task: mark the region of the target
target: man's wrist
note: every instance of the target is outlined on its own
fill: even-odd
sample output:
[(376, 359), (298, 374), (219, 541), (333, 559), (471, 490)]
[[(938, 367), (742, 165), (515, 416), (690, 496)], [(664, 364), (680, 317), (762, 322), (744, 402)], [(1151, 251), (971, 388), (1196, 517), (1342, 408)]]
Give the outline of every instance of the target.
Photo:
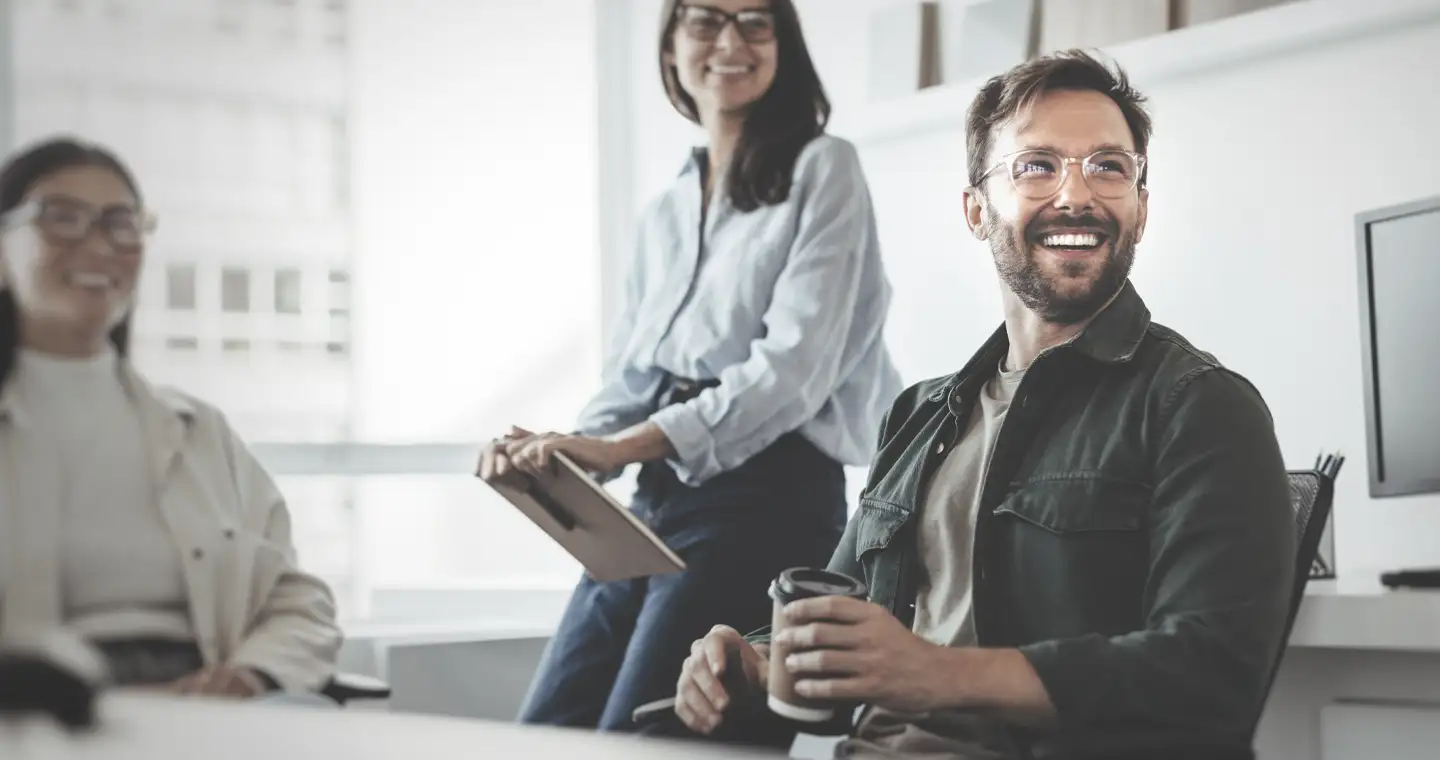
[(1041, 727), (1053, 726), (1057, 718), (1054, 706), (1036, 672), (1022, 652), (1012, 648), (942, 647), (943, 653), (939, 658), (940, 666), (935, 668), (934, 675), (939, 680), (936, 689), (937, 698), (932, 709), (990, 710), (1005, 720), (1019, 724)]
[(931, 690), (934, 703), (929, 709), (968, 709), (978, 707), (980, 700), (976, 690), (976, 671), (982, 668), (986, 650), (970, 647), (953, 647), (937, 645), (937, 666), (930, 672), (936, 684)]

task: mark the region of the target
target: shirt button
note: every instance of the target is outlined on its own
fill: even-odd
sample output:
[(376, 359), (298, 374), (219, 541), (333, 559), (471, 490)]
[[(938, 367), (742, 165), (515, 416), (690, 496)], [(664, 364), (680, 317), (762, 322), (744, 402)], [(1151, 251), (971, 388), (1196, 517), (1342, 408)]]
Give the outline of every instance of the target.
[(234, 530), (228, 528), (223, 531), (223, 536), (227, 539), (233, 539), (235, 534)]
[(199, 548), (193, 549), (191, 554), (194, 559), (199, 560), (203, 558), (204, 554), (203, 550)]

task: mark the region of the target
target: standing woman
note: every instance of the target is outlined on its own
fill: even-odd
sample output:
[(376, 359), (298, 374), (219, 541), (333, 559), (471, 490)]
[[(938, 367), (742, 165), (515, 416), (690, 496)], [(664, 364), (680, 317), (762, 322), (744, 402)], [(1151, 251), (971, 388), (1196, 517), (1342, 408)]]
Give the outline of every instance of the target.
[(119, 686), (166, 688), (175, 693), (248, 698), (279, 692), (314, 693), (332, 676), (340, 640), (332, 595), (326, 584), (297, 567), (287, 509), (275, 485), (237, 437), (218, 410), (190, 396), (148, 383), (128, 359), (129, 330), (152, 217), (143, 204), (138, 183), (118, 159), (104, 149), (65, 138), (39, 143), (11, 157), (0, 170), (0, 640), (62, 627), (95, 645)]
[(770, 613), (767, 583), (787, 566), (825, 566), (847, 520), (843, 465), (867, 465), (883, 413), (901, 386), (881, 337), (890, 300), (868, 192), (854, 146), (824, 133), (830, 107), (809, 55), (792, 0), (666, 1), (658, 47), (661, 76), (672, 106), (708, 133), (707, 145), (695, 149), (672, 186), (650, 205), (641, 223), (621, 320), (611, 344), (602, 389), (582, 413), (576, 434), (533, 434), (518, 428), (485, 446), (479, 469), (486, 481), (515, 479), (544, 468), (553, 452), (563, 452), (593, 472), (609, 474), (641, 462), (633, 508), (688, 564), (684, 573), (608, 584), (582, 578), (541, 663), (520, 718), (525, 722), (626, 730), (634, 707), (671, 695), (690, 645), (718, 621), (746, 632), (766, 624)]

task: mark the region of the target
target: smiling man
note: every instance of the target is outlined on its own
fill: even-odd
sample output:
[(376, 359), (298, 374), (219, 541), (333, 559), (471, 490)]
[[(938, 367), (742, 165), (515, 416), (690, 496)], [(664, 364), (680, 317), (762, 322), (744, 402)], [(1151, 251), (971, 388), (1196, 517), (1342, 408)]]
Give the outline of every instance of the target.
[[(870, 599), (812, 598), (789, 605), (783, 639), (797, 653), (786, 659), (801, 695), (868, 705), (840, 754), (855, 757), (1177, 757), (1187, 749), (1245, 749), (1252, 737), (1286, 623), (1296, 548), (1284, 466), (1267, 408), (1252, 385), (1170, 329), (1155, 324), (1128, 276), (1147, 223), (1146, 152), (1152, 126), (1142, 98), (1120, 73), (1077, 51), (1030, 61), (988, 82), (973, 102), (966, 127), (970, 161), (964, 211), (969, 230), (993, 254), (1004, 303), (1004, 323), (959, 373), (914, 385), (900, 396), (885, 419), (870, 479), (830, 567), (866, 580)], [(726, 628), (697, 643), (681, 677), (677, 712), (692, 729), (712, 733), (746, 699), (723, 693), (718, 675), (739, 666), (759, 688), (766, 652)], [(727, 661), (726, 644), (741, 657)]]

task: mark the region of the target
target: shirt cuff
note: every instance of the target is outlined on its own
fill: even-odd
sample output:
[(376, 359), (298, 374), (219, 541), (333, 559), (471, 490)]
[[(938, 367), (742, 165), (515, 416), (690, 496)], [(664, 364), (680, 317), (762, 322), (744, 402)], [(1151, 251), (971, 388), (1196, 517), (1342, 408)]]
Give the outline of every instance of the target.
[(672, 461), (675, 465), (676, 473), (680, 480), (690, 485), (697, 485), (721, 472), (722, 468), (716, 458), (714, 440), (709, 428), (694, 409), (688, 404), (676, 404), (662, 408), (649, 418), (665, 435), (676, 454)]

